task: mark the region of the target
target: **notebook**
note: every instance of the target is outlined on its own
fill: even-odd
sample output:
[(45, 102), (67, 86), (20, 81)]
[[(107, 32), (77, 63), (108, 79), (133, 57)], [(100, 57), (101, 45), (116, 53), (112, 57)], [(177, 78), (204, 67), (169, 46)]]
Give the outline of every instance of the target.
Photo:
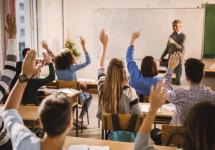
[(82, 145), (73, 145), (71, 146), (70, 146), (68, 150), (110, 150), (109, 146), (96, 146)]

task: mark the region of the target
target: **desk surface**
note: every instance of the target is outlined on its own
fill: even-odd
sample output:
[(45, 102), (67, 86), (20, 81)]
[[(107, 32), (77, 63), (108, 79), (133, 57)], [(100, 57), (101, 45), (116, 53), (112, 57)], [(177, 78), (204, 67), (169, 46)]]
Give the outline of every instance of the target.
[[(83, 144), (93, 146), (109, 146), (110, 148), (110, 150), (134, 150), (134, 144), (132, 143), (123, 142), (119, 142), (104, 140), (95, 139), (87, 138), (70, 137), (68, 137), (66, 138), (65, 147), (67, 148), (71, 145), (79, 145)], [(169, 147), (163, 146), (156, 146), (157, 149), (162, 150), (176, 150), (176, 148)]]
[[(156, 112), (156, 116), (163, 117), (171, 118), (173, 116), (174, 112), (174, 111), (166, 109), (168, 107), (161, 107), (157, 113)], [(141, 108), (143, 112), (143, 114), (146, 114), (144, 115), (148, 114), (149, 106), (150, 108), (150, 103), (141, 103)], [(144, 108), (144, 112), (143, 110)]]
[[(23, 119), (23, 120), (27, 121), (38, 120), (39, 118), (38, 111), (38, 107), (40, 106), (25, 106), (21, 105), (18, 110), (19, 113)], [(3, 108), (3, 105), (0, 105), (0, 109), (2, 112)]]

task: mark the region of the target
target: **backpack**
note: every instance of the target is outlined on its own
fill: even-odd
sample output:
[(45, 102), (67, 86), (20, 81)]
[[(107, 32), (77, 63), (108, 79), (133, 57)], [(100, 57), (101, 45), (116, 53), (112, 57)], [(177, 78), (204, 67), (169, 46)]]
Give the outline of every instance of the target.
[(136, 137), (136, 133), (132, 131), (136, 130), (135, 129), (138, 116), (137, 114), (133, 115), (131, 115), (130, 122), (127, 130), (126, 131), (122, 131), (119, 123), (119, 118), (117, 114), (112, 114), (112, 122), (114, 131), (112, 131), (109, 135), (108, 139), (114, 141), (130, 142), (134, 142)]

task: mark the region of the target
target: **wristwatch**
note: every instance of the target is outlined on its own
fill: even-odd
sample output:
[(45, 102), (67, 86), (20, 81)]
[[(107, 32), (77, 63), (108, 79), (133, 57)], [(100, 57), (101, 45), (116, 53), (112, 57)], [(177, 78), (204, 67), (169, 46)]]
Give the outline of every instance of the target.
[(23, 83), (24, 82), (30, 81), (29, 80), (25, 74), (20, 74), (18, 80), (19, 78), (19, 81)]

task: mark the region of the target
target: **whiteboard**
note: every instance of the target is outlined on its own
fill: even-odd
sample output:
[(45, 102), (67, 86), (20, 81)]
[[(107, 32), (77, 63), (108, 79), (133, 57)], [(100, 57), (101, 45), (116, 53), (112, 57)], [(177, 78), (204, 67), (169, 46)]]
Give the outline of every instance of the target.
[[(96, 28), (99, 29), (104, 28), (107, 32), (109, 36), (109, 50), (107, 54), (107, 57), (111, 58), (115, 57), (120, 58), (125, 58), (126, 51), (129, 44), (130, 39), (132, 32), (141, 30), (141, 37), (136, 41), (135, 46), (135, 59), (141, 59), (147, 55), (152, 55), (154, 58), (159, 59), (166, 46), (169, 35), (172, 33), (172, 20), (178, 19), (182, 21), (182, 32), (186, 34), (185, 47), (185, 59), (189, 57), (199, 58), (200, 59), (202, 55), (203, 39), (204, 13), (204, 9), (200, 8), (193, 9), (166, 9), (162, 8), (156, 9), (151, 9), (149, 8), (145, 9), (139, 8), (141, 9), (100, 9), (96, 10)], [(97, 52), (100, 53), (100, 51)]]

